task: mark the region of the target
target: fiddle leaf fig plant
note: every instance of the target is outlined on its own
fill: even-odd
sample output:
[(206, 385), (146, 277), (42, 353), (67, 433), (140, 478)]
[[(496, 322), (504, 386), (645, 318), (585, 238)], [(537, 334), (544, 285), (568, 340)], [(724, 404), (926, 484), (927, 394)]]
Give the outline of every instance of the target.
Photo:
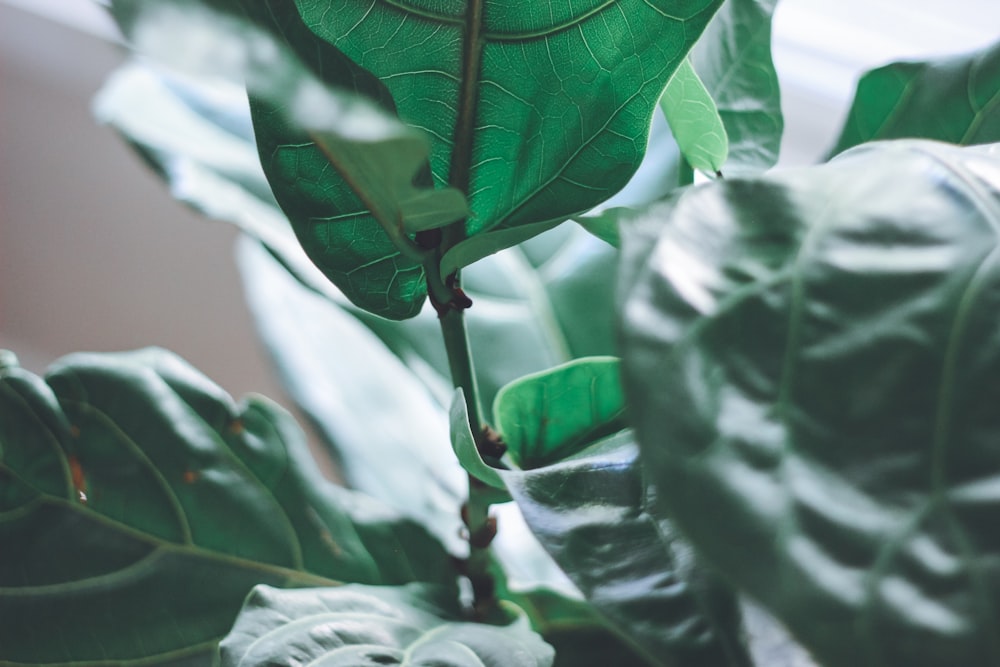
[(69, 355), (39, 377), (0, 352), (0, 665), (349, 665), (741, 667), (917, 667), (1000, 664), (1000, 574), (996, 385), (1000, 145), (1000, 138), (996, 46), (941, 62), (891, 64), (864, 77), (832, 162), (814, 167), (775, 170), (783, 123), (771, 48), (772, 0), (108, 0), (105, 4), (136, 54), (99, 93), (95, 114), (122, 134), (185, 204), (243, 230), (236, 254), (256, 326), (286, 386), (350, 489), (323, 478), (290, 414), (260, 396), (238, 401), (166, 350)]

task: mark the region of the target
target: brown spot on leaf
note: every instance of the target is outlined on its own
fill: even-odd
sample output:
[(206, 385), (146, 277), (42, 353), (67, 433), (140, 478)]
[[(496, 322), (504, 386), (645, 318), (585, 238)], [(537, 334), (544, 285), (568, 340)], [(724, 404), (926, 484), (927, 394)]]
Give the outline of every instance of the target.
[(192, 484), (196, 482), (200, 477), (200, 473), (196, 471), (188, 470), (184, 470), (182, 477), (184, 484)]
[(77, 499), (82, 504), (86, 504), (87, 500), (86, 485), (87, 487), (86, 476), (78, 457), (71, 453), (68, 458), (71, 475), (71, 479), (73, 486), (77, 493)]
[(244, 425), (242, 419), (233, 419), (229, 424), (228, 428), (229, 432), (233, 435), (239, 435), (243, 433), (244, 429)]

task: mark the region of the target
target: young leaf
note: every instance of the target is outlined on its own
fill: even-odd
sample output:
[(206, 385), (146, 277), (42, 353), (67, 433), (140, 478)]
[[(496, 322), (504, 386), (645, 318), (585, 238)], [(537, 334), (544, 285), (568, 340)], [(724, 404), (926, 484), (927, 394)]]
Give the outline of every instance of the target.
[(491, 488), (482, 494), (488, 504), (496, 504), (510, 501), (511, 499), (501, 478), (496, 470), (485, 463), (478, 451), (469, 423), (469, 416), (463, 390), (457, 388), (449, 411), (452, 447), (457, 458), (468, 473)]
[(553, 370), (547, 370), (517, 380), (506, 386), (498, 393), (494, 403), (494, 423), (510, 448), (509, 454), (520, 469), (530, 470), (564, 458), (567, 451), (578, 451), (583, 443), (592, 442), (624, 428), (624, 401), (619, 378), (619, 359), (611, 357), (590, 357), (572, 361)]
[[(283, 410), (259, 397), (238, 404), (203, 376), (166, 351), (150, 350), (123, 355), (71, 355), (55, 365), (45, 381), (11, 364), (0, 369), (0, 544), (0, 656), (18, 665), (105, 661), (148, 664), (209, 664), (218, 639), (227, 631), (248, 591), (259, 582), (277, 586), (328, 585), (344, 580), (384, 585), (420, 581), (454, 585), (446, 553), (421, 527), (401, 520), (373, 500), (326, 483), (316, 471), (301, 433)], [(51, 628), (59, 628), (59, 641), (50, 641)]]
[(220, 645), (220, 666), (263, 667), (279, 664), (314, 664), (376, 667), (389, 664), (410, 667), (436, 665), (451, 667), (550, 667), (554, 651), (532, 631), (525, 617), (520, 615), (507, 625), (488, 625), (463, 621), (456, 601), (449, 591), (423, 585), (412, 585), (398, 588), (350, 585), (334, 589), (278, 590), (265, 586), (258, 587), (247, 601), (230, 634)]
[(770, 609), (826, 667), (878, 664), (913, 666), (1000, 664), (997, 612), (1000, 608), (999, 543), (994, 525), (1000, 518), (1000, 459), (994, 446), (1000, 430), (993, 398), (1000, 392), (996, 313), (1000, 282), (1000, 147), (965, 149), (912, 140), (858, 148), (826, 165), (754, 180), (730, 181), (690, 190), (645, 213), (625, 234), (624, 291), (624, 377), (643, 458), (663, 508), (710, 563)]
[(728, 155), (728, 139), (726, 130), (714, 101), (687, 57), (673, 74), (659, 102), (682, 154), (690, 166), (697, 170), (713, 174), (720, 171)]
[(637, 456), (638, 448), (623, 422), (624, 402), (615, 358), (584, 359), (513, 383), (498, 394), (494, 417), (514, 462), (522, 462), (522, 469), (498, 471), (538, 539), (581, 590), (589, 602), (610, 619), (630, 645), (651, 664), (682, 667), (689, 664), (750, 667), (750, 661), (740, 638), (740, 621), (735, 596), (712, 575), (701, 569), (668, 520), (655, 520), (648, 509), (655, 498), (648, 493)]
[(964, 145), (979, 144), (1000, 141), (1000, 41), (993, 45), (971, 54), (934, 61), (916, 62), (897, 62), (868, 72), (860, 79), (848, 118), (831, 156), (856, 145), (873, 140), (900, 138), (928, 138)]
[(728, 159), (723, 168), (725, 175), (731, 176), (765, 171), (777, 162), (783, 129), (779, 84), (771, 54), (771, 21), (777, 0), (726, 0), (692, 50), (690, 60), (716, 105), (728, 136)]

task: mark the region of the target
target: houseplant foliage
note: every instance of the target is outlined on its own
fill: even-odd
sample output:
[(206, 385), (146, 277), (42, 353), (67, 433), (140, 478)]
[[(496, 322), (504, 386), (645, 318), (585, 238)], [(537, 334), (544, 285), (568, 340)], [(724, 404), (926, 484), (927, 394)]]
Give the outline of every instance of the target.
[[(66, 357), (39, 378), (0, 355), (0, 659), (6, 664), (331, 664), (793, 666), (992, 664), (1000, 662), (996, 524), (995, 311), (1000, 194), (999, 149), (911, 141), (864, 144), (819, 167), (762, 175), (776, 160), (782, 122), (770, 47), (771, 1), (670, 0), (601, 2), (110, 0), (110, 11), (142, 57), (114, 75), (96, 110), (130, 141), (184, 203), (244, 229), (238, 255), (252, 311), (293, 397), (315, 423), (354, 491), (320, 478), (291, 417), (264, 398), (236, 400), (164, 350)], [(873, 139), (924, 136), (963, 144), (1000, 141), (995, 47), (948, 63), (893, 64), (864, 78), (836, 153)], [(647, 174), (679, 173), (675, 184), (635, 179), (606, 210), (580, 216), (621, 190), (635, 170)], [(676, 141), (645, 147), (653, 114), (664, 114)], [(768, 615), (744, 603), (752, 597), (795, 635), (775, 645)], [(958, 85), (970, 93), (957, 104), (925, 105)], [(686, 189), (694, 169), (722, 180)]]

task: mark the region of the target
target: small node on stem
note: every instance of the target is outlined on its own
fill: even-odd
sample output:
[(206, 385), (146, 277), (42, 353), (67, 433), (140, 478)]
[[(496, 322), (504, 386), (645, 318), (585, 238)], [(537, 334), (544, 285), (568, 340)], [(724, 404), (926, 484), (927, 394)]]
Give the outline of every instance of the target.
[(506, 453), (507, 447), (499, 433), (487, 425), (484, 425), (481, 432), (482, 436), (476, 443), (478, 451), (484, 458), (499, 459)]
[(457, 274), (452, 274), (445, 279), (445, 286), (449, 292), (448, 300), (443, 302), (434, 294), (433, 290), (429, 291), (429, 298), (431, 303), (438, 315), (438, 319), (442, 319), (448, 312), (455, 311), (461, 312), (469, 308), (473, 305), (472, 299), (467, 296), (458, 284)]

